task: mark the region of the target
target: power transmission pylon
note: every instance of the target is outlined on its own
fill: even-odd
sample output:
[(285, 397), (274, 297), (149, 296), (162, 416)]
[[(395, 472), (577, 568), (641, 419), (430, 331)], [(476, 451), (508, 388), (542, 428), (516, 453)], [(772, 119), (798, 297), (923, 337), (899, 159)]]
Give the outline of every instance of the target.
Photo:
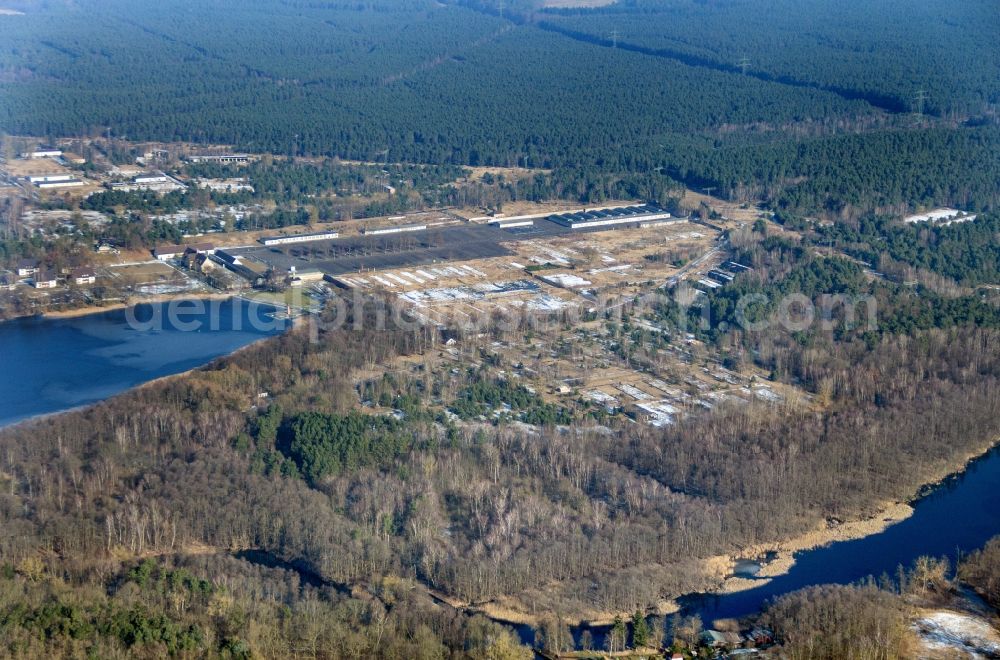
[(740, 59), (739, 66), (744, 76), (748, 71), (750, 69), (751, 63), (748, 57), (745, 56)]
[(613, 49), (618, 47), (618, 42), (620, 34), (617, 29), (612, 31), (611, 36), (613, 45)]

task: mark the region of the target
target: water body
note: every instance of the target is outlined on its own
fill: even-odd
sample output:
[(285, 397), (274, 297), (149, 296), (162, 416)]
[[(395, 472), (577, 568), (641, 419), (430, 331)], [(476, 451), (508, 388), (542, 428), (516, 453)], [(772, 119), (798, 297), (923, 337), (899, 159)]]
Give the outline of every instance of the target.
[(732, 575), (732, 576), (752, 579), (756, 578), (762, 569), (761, 563), (753, 560), (744, 559), (736, 560)]
[(288, 322), (272, 318), (273, 307), (234, 298), (226, 300), (192, 300), (158, 304), (144, 304), (128, 310), (118, 310), (65, 319), (31, 317), (0, 323), (0, 428), (39, 415), (56, 413), (102, 400), (154, 379), (195, 368), (262, 338), (283, 332)]
[(959, 554), (977, 550), (1000, 531), (1000, 449), (995, 449), (984, 457), (972, 463), (965, 472), (948, 479), (916, 502), (913, 516), (877, 534), (861, 539), (839, 542), (817, 549), (797, 553), (796, 562), (787, 574), (762, 583), (760, 587), (734, 594), (686, 596), (680, 600), (683, 614), (700, 614), (707, 626), (713, 619), (747, 615), (761, 608), (768, 600), (789, 592), (813, 585), (831, 583), (847, 584), (884, 573), (894, 576), (898, 565), (909, 567), (919, 556), (947, 557), (954, 563)]

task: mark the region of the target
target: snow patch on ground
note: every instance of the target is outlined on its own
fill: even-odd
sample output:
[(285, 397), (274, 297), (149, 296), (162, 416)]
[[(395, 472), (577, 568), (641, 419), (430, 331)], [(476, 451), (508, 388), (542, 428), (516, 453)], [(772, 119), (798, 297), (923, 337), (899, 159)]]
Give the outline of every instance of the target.
[(198, 284), (189, 282), (181, 284), (149, 284), (138, 286), (135, 291), (145, 295), (166, 295), (186, 292), (195, 290), (199, 288)]
[(919, 635), (926, 654), (920, 657), (940, 657), (940, 653), (947, 653), (947, 657), (986, 658), (1000, 657), (1000, 634), (984, 619), (974, 616), (951, 611), (937, 611), (917, 619), (912, 627)]

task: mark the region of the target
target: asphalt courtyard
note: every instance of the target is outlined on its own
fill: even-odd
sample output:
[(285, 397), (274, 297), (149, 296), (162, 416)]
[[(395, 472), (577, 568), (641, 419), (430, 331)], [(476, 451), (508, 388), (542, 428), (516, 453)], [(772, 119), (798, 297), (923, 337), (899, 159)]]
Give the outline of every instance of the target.
[[(278, 271), (287, 271), (294, 266), (297, 270), (316, 269), (331, 275), (341, 275), (363, 271), (393, 269), (426, 265), (442, 262), (471, 260), (512, 255), (501, 243), (523, 240), (534, 240), (573, 233), (578, 234), (610, 229), (606, 227), (573, 230), (544, 218), (534, 220), (534, 226), (504, 229), (488, 225), (476, 225), (468, 224), (430, 228), (426, 230), (387, 235), (359, 236), (266, 247), (250, 247), (230, 249), (226, 252), (260, 260)], [(612, 227), (622, 229), (635, 226), (628, 224)]]

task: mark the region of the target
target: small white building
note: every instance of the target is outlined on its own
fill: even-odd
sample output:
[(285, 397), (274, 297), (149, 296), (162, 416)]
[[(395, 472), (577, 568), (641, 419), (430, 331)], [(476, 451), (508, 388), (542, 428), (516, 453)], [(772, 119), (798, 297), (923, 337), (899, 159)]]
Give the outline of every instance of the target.
[(18, 277), (24, 278), (32, 276), (39, 272), (39, 261), (34, 259), (22, 259), (17, 265), (16, 270)]
[(71, 277), (75, 284), (82, 285), (94, 284), (96, 281), (96, 272), (92, 269), (88, 267), (80, 267), (72, 271)]
[(567, 289), (577, 289), (591, 286), (592, 282), (570, 273), (554, 273), (550, 274), (538, 275), (538, 279), (557, 287)]
[(62, 156), (63, 154), (62, 150), (57, 149), (53, 147), (38, 147), (36, 150), (28, 152), (22, 153), (21, 157), (25, 159), (57, 158)]
[(39, 289), (48, 289), (55, 288), (58, 284), (58, 279), (54, 272), (47, 271), (40, 271), (34, 276), (33, 283), (34, 288)]
[(127, 192), (150, 191), (162, 194), (187, 188), (183, 183), (161, 172), (135, 174), (130, 182), (114, 182), (107, 185), (113, 190)]
[(194, 243), (183, 245), (169, 245), (159, 246), (153, 250), (153, 255), (157, 260), (165, 262), (180, 258), (189, 253), (194, 254), (214, 254), (216, 249), (213, 243)]
[(15, 289), (18, 283), (17, 277), (11, 271), (0, 271), (0, 290), (5, 290), (9, 291)]
[(160, 174), (149, 174), (147, 175), (138, 176), (133, 179), (133, 183), (140, 185), (158, 183), (166, 183), (171, 180), (166, 175)]
[(186, 246), (180, 245), (165, 245), (163, 246), (159, 246), (153, 250), (153, 254), (156, 259), (164, 262), (176, 259), (182, 256), (186, 250)]
[(534, 221), (530, 219), (512, 219), (510, 220), (494, 220), (489, 222), (489, 225), (502, 229), (530, 227), (534, 226)]
[(28, 181), (40, 189), (62, 188), (69, 187), (79, 187), (85, 185), (85, 182), (70, 175), (62, 174), (48, 174), (44, 175), (34, 175), (27, 177)]

